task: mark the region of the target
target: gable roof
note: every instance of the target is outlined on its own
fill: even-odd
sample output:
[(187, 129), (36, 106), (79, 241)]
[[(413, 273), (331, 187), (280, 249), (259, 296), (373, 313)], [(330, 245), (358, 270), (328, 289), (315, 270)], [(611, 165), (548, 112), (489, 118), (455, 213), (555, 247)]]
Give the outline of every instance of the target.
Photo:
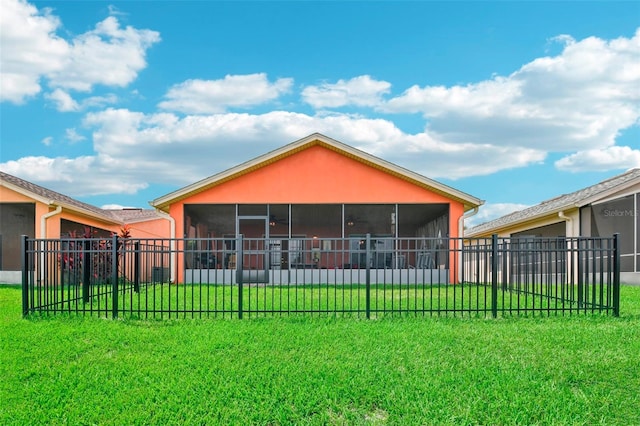
[(268, 165), (274, 162), (314, 146), (321, 146), (362, 163), (452, 199), (461, 202), (466, 210), (482, 205), (484, 201), (463, 192), (381, 159), (365, 152), (333, 139), (319, 133), (315, 133), (236, 166), (177, 190), (154, 200), (150, 204), (156, 208), (167, 211), (170, 205), (181, 200)]
[(613, 177), (593, 185), (568, 194), (562, 195), (525, 209), (517, 211), (469, 229), (465, 232), (465, 236), (473, 236), (490, 232), (496, 231), (500, 229), (520, 223), (540, 218), (552, 214), (556, 214), (562, 211), (582, 207), (599, 200), (640, 182), (640, 168), (635, 168), (624, 173)]
[(158, 211), (147, 209), (136, 209), (106, 210), (80, 201), (65, 195), (17, 177), (0, 171), (0, 185), (12, 190), (25, 196), (50, 206), (60, 206), (68, 210), (113, 224), (123, 224), (148, 220), (160, 217)]

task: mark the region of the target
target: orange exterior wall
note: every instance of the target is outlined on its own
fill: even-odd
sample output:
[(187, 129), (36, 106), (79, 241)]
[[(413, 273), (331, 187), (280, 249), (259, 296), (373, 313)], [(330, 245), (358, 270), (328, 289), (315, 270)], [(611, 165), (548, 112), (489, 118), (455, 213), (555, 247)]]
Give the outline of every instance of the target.
[(184, 236), (184, 204), (246, 204), (250, 203), (281, 204), (294, 203), (298, 204), (357, 203), (450, 203), (450, 236), (455, 237), (458, 232), (458, 219), (463, 213), (463, 205), (444, 196), (420, 187), (412, 183), (320, 146), (314, 146), (307, 149), (241, 176), (194, 195), (171, 205), (169, 214), (176, 219), (177, 236)]
[(181, 203), (296, 203), (300, 204), (351, 203), (448, 203), (452, 201), (443, 196), (419, 187), (407, 181), (320, 146), (314, 146), (283, 159), (192, 196)]
[(159, 218), (159, 219), (150, 220), (142, 222), (129, 223), (131, 235), (134, 238), (170, 238), (170, 222), (166, 219)]
[(0, 186), (0, 202), (10, 202), (29, 203), (33, 203), (34, 201), (33, 199), (9, 189), (3, 186)]

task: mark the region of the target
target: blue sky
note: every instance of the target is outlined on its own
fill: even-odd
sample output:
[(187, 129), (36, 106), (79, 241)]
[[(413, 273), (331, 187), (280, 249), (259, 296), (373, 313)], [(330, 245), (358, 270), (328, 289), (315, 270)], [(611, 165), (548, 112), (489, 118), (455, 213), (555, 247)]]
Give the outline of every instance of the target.
[(472, 225), (589, 185), (640, 165), (640, 2), (553, 1), (529, 2), (364, 2), (289, 2), (145, 1), (103, 2), (3, 0), (0, 4), (0, 169), (97, 206), (149, 207), (148, 201), (317, 131), (485, 200)]

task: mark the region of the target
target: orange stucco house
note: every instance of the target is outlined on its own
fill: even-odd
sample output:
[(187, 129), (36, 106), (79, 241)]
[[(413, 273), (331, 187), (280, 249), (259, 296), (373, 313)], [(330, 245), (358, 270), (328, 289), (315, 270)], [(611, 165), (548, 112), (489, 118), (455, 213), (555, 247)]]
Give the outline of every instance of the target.
[(32, 238), (55, 239), (76, 235), (80, 237), (88, 230), (95, 237), (109, 237), (114, 233), (118, 234), (124, 226), (128, 225), (132, 237), (141, 238), (167, 238), (170, 234), (172, 219), (158, 211), (137, 209), (107, 210), (99, 208), (0, 171), (0, 282), (17, 283), (21, 281), (21, 235), (26, 235)]
[[(291, 246), (298, 239), (313, 238), (338, 240), (366, 235), (385, 239), (419, 237), (441, 238), (462, 236), (464, 217), (476, 211), (483, 201), (453, 188), (388, 162), (323, 135), (315, 133), (249, 161), (151, 201), (153, 207), (170, 215), (174, 222), (171, 236), (178, 239), (233, 238), (240, 234), (249, 238), (265, 238), (272, 242), (269, 253), (279, 247), (281, 255), (272, 267), (283, 268), (305, 267), (304, 260), (291, 258), (296, 248)], [(322, 268), (354, 267), (349, 260), (317, 256), (315, 266)], [(182, 283), (186, 269), (194, 268), (178, 249), (172, 264), (176, 265), (177, 280)], [(216, 267), (229, 267), (229, 258), (218, 259)], [(326, 242), (334, 251), (341, 248)]]
[[(188, 271), (220, 269), (233, 280), (232, 270), (236, 269), (235, 246), (238, 237), (260, 239), (247, 248), (264, 253), (255, 265), (245, 261), (242, 269), (292, 269), (313, 267), (318, 270), (363, 268), (365, 263), (377, 268), (423, 268), (446, 269), (455, 264), (455, 253), (446, 246), (446, 237), (456, 238), (462, 236), (465, 217), (475, 213), (483, 201), (465, 193), (359, 150), (323, 135), (316, 133), (151, 201), (154, 210), (104, 210), (0, 171), (0, 282), (20, 282), (20, 236), (53, 239), (82, 234), (88, 228), (93, 236), (108, 237), (128, 225), (132, 237), (164, 239), (162, 277), (173, 282), (189, 282)], [(389, 243), (393, 245), (393, 257), (402, 252), (398, 242), (419, 237), (423, 244), (444, 244), (431, 251), (445, 254), (426, 263), (418, 259), (417, 248), (404, 247), (403, 259), (391, 259)], [(375, 259), (363, 260), (356, 256), (367, 234), (372, 238), (371, 243), (379, 252)], [(444, 279), (455, 283), (455, 273)]]

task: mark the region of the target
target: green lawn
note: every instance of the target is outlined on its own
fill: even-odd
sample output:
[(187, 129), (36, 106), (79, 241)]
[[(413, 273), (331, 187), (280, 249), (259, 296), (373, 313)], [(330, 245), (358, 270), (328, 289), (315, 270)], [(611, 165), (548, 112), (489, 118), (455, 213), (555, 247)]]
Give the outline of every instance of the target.
[(131, 425), (136, 424), (263, 424), (388, 424), (401, 425), (424, 424), (509, 424), (640, 425), (640, 287), (624, 287), (621, 293), (621, 317), (597, 315), (499, 318), (416, 318), (412, 316), (370, 320), (324, 316), (191, 320), (113, 320), (72, 314), (21, 319), (20, 288), (0, 286), (0, 425), (68, 424)]

